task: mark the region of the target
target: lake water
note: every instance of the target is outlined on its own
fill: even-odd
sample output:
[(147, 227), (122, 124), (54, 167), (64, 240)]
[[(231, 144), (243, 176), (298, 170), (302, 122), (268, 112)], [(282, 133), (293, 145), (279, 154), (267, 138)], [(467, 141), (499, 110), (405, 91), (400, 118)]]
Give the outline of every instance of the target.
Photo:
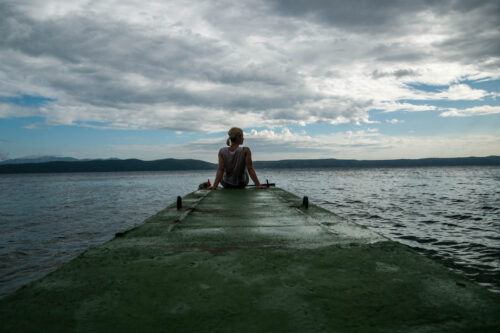
[[(363, 225), (391, 239), (407, 245), (482, 284), (495, 293), (500, 291), (500, 167), (440, 167), (436, 168), (365, 169), (256, 170), (262, 182), (266, 179), (299, 196), (307, 195), (310, 201), (352, 221)], [(73, 258), (88, 248), (113, 238), (115, 233), (137, 224), (175, 201), (176, 197), (196, 190), (198, 185), (210, 178), (213, 182), (215, 171), (191, 171), (187, 172), (152, 172), (0, 175), (0, 298), (25, 284), (41, 277)]]

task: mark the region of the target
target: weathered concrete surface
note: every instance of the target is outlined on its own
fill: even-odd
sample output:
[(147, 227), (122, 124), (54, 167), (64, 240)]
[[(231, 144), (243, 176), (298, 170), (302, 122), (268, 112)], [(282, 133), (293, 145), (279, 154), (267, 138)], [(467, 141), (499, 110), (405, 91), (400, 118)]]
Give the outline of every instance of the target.
[(363, 228), (348, 222), (327, 211), (312, 205), (306, 210), (300, 208), (301, 199), (279, 189), (259, 190), (237, 190), (199, 191), (185, 197), (183, 210), (178, 211), (172, 206), (145, 221), (142, 225), (105, 244), (87, 251), (55, 272), (21, 289), (0, 301), (0, 332), (77, 331), (81, 332), (166, 331), (200, 332), (209, 331), (260, 332), (264, 331), (309, 332), (442, 332), (499, 331), (500, 297), (397, 243), (389, 241)]

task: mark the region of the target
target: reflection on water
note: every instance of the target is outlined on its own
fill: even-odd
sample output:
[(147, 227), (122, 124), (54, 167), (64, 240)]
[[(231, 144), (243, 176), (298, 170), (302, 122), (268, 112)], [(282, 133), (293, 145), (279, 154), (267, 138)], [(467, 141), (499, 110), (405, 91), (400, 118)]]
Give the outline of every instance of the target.
[[(389, 238), (408, 245), (483, 284), (493, 291), (500, 291), (500, 180), (500, 168), (464, 168), (351, 169), (331, 170), (257, 170), (261, 180), (268, 179), (284, 189), (301, 196), (307, 195), (312, 202), (380, 233)], [(46, 274), (91, 246), (99, 244), (112, 238), (116, 232), (129, 228), (173, 202), (177, 195), (184, 195), (196, 189), (198, 184), (214, 177), (215, 171), (196, 172), (153, 172), (22, 175), (0, 175), (0, 297), (25, 284)]]

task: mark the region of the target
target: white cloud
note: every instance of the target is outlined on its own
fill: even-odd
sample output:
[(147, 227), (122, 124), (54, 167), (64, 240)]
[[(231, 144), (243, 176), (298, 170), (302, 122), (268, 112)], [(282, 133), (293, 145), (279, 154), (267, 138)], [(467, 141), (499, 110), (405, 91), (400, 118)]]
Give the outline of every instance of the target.
[[(457, 138), (452, 138), (444, 136), (393, 136), (382, 134), (376, 128), (366, 130), (339, 132), (311, 137), (310, 135), (291, 132), (285, 129), (281, 132), (268, 130), (258, 131), (252, 131), (250, 135), (246, 134), (246, 142), (260, 159), (268, 159), (272, 160), (291, 158), (328, 158), (382, 159), (401, 158), (421, 158), (433, 156), (440, 157), (450, 157), (476, 155), (483, 156), (494, 154), (500, 154), (500, 138), (489, 135), (467, 135)], [(291, 144), (298, 149), (288, 149)]]
[(409, 103), (391, 102), (393, 101), (389, 102), (384, 101), (379, 103), (374, 106), (374, 108), (384, 110), (385, 112), (406, 111), (412, 112), (419, 111), (432, 111), (437, 110), (439, 109), (435, 106), (431, 105), (418, 105)]
[(479, 89), (473, 89), (469, 86), (465, 84), (456, 84), (458, 85), (453, 85), (449, 87), (446, 91), (443, 91), (434, 95), (435, 99), (461, 100), (480, 100), (489, 95), (487, 91)]
[[(89, 122), (102, 122), (105, 128), (132, 129), (167, 129), (175, 131), (193, 131), (216, 132), (238, 122), (242, 127), (304, 125), (311, 123), (372, 123), (368, 111), (377, 107), (387, 111), (413, 111), (436, 110), (434, 105), (423, 106), (397, 102), (402, 99), (431, 100), (480, 100), (492, 94), (460, 83), (463, 79), (500, 78), (499, 59), (495, 41), (499, 38), (497, 13), (499, 5), (494, 2), (442, 1), (433, 3), (405, 2), (390, 2), (385, 5), (368, 2), (358, 8), (349, 1), (321, 1), (285, 3), (281, 1), (221, 2), (177, 1), (165, 2), (119, 1), (63, 1), (33, 1), (5, 2), (0, 5), (0, 29), (4, 37), (0, 42), (0, 93), (7, 96), (36, 95), (56, 99), (43, 107), (17, 112), (1, 109), (0, 117), (33, 115), (42, 116), (51, 124), (88, 126)], [(408, 82), (452, 86), (439, 93), (425, 92), (409, 87)]]
[[(466, 135), (455, 138), (443, 136), (401, 136), (397, 137), (379, 133), (377, 129), (341, 132), (315, 136), (293, 132), (285, 128), (281, 129), (271, 130), (251, 130), (245, 134), (245, 145), (251, 148), (253, 160), (268, 160), (318, 158), (363, 159), (385, 159), (439, 157), (484, 156), (495, 154), (500, 155), (500, 138), (490, 135)], [(225, 145), (225, 137), (209, 138), (201, 139), (181, 144), (159, 145), (120, 145), (108, 146), (104, 156), (132, 157), (142, 154), (147, 159), (155, 159), (171, 157), (180, 158), (195, 158), (217, 163), (217, 150)]]
[(478, 106), (464, 109), (451, 109), (447, 111), (440, 114), (441, 117), (454, 117), (477, 116), (485, 115), (500, 114), (500, 106), (493, 106), (486, 105), (482, 106)]
[(389, 123), (393, 124), (404, 123), (404, 120), (399, 120), (401, 119), (392, 118), (394, 119), (387, 119), (386, 122)]
[(4, 103), (0, 102), (0, 119), (3, 118), (23, 117), (27, 117), (38, 114), (40, 112), (33, 108), (20, 106), (9, 103)]

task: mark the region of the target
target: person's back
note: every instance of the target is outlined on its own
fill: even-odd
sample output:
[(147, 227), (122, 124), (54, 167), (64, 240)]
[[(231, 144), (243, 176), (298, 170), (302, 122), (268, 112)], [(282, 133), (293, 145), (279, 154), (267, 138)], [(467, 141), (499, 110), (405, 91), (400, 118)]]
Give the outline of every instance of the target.
[(243, 187), (247, 185), (249, 181), (249, 179), (246, 167), (246, 163), (245, 158), (246, 158), (244, 149), (242, 147), (238, 147), (233, 151), (231, 151), (230, 147), (223, 147), (220, 151), (224, 161), (224, 173), (221, 182), (224, 187)]
[(252, 163), (251, 152), (248, 147), (240, 147), (244, 140), (242, 128), (233, 127), (228, 132), (229, 137), (225, 143), (230, 147), (221, 148), (218, 155), (219, 165), (214, 183), (214, 184), (207, 189), (213, 190), (218, 187), (219, 182), (226, 188), (243, 188), (249, 183), (249, 176), (254, 182), (256, 188), (263, 189), (268, 187), (261, 185), (255, 172)]

